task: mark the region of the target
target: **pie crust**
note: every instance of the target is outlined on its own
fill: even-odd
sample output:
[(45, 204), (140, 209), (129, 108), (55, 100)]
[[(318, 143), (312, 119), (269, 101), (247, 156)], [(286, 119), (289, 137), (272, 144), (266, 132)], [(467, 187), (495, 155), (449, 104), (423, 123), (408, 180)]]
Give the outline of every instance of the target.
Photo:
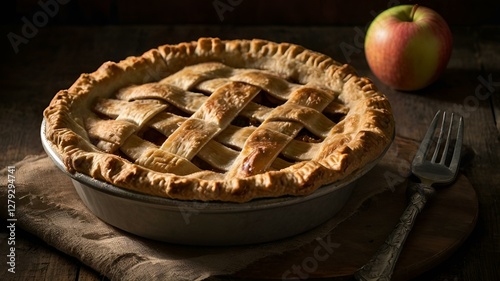
[(81, 75), (69, 89), (59, 91), (44, 112), (46, 137), (63, 160), (68, 171), (72, 173), (78, 172), (129, 190), (151, 195), (183, 200), (245, 202), (256, 198), (307, 195), (323, 185), (338, 181), (380, 156), (393, 140), (394, 122), (389, 102), (367, 78), (359, 77), (350, 65), (343, 65), (324, 55), (293, 44), (271, 42), (263, 40), (222, 40), (215, 38), (201, 38), (197, 41), (172, 45), (164, 45), (136, 57), (129, 57), (119, 62), (106, 62), (93, 73)]

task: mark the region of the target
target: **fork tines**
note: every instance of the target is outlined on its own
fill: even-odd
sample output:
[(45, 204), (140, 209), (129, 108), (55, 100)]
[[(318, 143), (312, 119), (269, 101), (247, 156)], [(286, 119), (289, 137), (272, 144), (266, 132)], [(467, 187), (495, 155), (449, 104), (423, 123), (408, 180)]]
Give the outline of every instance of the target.
[[(455, 170), (458, 166), (460, 158), (461, 150), (463, 139), (463, 119), (460, 115), (452, 113), (450, 114), (450, 118), (447, 118), (447, 112), (438, 111), (434, 117), (419, 148), (415, 157), (414, 162), (428, 161), (432, 163), (437, 163), (448, 166), (451, 170)], [(440, 125), (438, 128), (438, 122), (441, 118)]]

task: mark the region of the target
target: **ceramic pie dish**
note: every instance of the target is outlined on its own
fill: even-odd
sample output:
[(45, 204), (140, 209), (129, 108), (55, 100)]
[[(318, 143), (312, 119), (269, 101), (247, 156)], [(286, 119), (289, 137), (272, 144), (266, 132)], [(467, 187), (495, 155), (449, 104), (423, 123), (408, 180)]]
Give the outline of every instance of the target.
[[(294, 234), (316, 226), (343, 206), (354, 181), (371, 167), (390, 145), (394, 134), (394, 122), (389, 102), (368, 79), (358, 76), (352, 67), (341, 64), (326, 56), (289, 43), (277, 43), (261, 40), (222, 40), (215, 38), (202, 38), (197, 41), (163, 46), (151, 50), (138, 57), (131, 57), (119, 62), (106, 62), (95, 72), (81, 75), (69, 89), (59, 91), (44, 112), (42, 139), (45, 148), (60, 168), (73, 178), (76, 188), (86, 205), (103, 220), (136, 234), (160, 240), (187, 243), (194, 239), (175, 240), (181, 236), (164, 233), (179, 231), (188, 236), (186, 229), (199, 234), (214, 224), (219, 226), (213, 236), (201, 243), (217, 244), (252, 243), (265, 241), (264, 237), (276, 237), (263, 230), (252, 238), (228, 241), (221, 230), (240, 232), (244, 227), (279, 228), (282, 233)], [(134, 224), (155, 226), (144, 233), (126, 224), (133, 223), (126, 217), (131, 210), (140, 217)], [(261, 211), (260, 216), (274, 217), (274, 224), (248, 225), (249, 219), (258, 219), (254, 215)], [(166, 210), (180, 214), (184, 223), (180, 230), (171, 227), (174, 218), (165, 214)], [(313, 210), (322, 204), (318, 200), (323, 200), (327, 211)], [(217, 223), (211, 219), (233, 223)], [(205, 214), (211, 215), (204, 221)]]
[(89, 210), (103, 221), (113, 226), (139, 236), (154, 240), (177, 244), (211, 246), (245, 245), (269, 242), (294, 236), (312, 229), (320, 225), (337, 214), (347, 202), (358, 180), (377, 164), (383, 154), (367, 165), (340, 181), (321, 187), (310, 195), (297, 197), (293, 196), (265, 199), (259, 199), (244, 203), (220, 202), (185, 201), (176, 200), (143, 194), (124, 189), (80, 173), (68, 173), (60, 157), (45, 136), (45, 122), (41, 123), (41, 138), (43, 147), (58, 168), (70, 177), (75, 189), (82, 201)]

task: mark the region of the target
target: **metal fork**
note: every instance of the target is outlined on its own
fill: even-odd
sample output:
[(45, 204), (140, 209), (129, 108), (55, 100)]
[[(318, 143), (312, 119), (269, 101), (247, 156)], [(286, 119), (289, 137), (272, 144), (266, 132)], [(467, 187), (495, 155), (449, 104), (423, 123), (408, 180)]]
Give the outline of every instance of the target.
[[(419, 178), (421, 182), (415, 185), (415, 191), (412, 195), (408, 205), (395, 228), (368, 263), (363, 266), (355, 272), (354, 276), (356, 280), (390, 280), (396, 263), (401, 251), (402, 247), (406, 240), (418, 214), (424, 207), (428, 199), (434, 192), (433, 184), (448, 184), (454, 181), (456, 177), (459, 164), (463, 139), (463, 118), (452, 113), (448, 125), (448, 129), (445, 128), (447, 115), (445, 111), (442, 116), (438, 133), (436, 129), (441, 112), (439, 110), (434, 117), (416, 154), (412, 163), (412, 173)], [(450, 147), (454, 136), (456, 136), (454, 146)], [(456, 135), (454, 135), (454, 127), (457, 127), (456, 131)], [(451, 148), (452, 149), (451, 158), (449, 156)], [(458, 125), (455, 124), (458, 117)], [(444, 147), (442, 145), (445, 140)]]

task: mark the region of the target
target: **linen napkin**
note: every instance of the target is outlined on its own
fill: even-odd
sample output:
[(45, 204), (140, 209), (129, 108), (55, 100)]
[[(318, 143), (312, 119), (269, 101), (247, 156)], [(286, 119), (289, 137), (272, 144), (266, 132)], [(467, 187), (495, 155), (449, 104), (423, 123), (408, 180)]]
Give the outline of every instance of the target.
[[(230, 275), (261, 259), (291, 251), (326, 236), (354, 213), (369, 198), (382, 192), (393, 189), (404, 181), (409, 172), (409, 164), (413, 156), (414, 142), (397, 137), (392, 145), (380, 162), (367, 174), (359, 180), (358, 184), (346, 205), (336, 216), (319, 227), (300, 235), (278, 241), (255, 245), (222, 247), (200, 247), (177, 245), (145, 239), (122, 231), (105, 223), (92, 214), (80, 200), (69, 178), (57, 168), (45, 154), (27, 157), (18, 163), (11, 165), (16, 168), (10, 171), (6, 168), (0, 172), (1, 183), (0, 194), (1, 215), (7, 219), (8, 175), (12, 174), (15, 178), (16, 225), (37, 236), (59, 250), (78, 259), (84, 263), (112, 280), (203, 280)], [(409, 145), (413, 149), (406, 149)]]

